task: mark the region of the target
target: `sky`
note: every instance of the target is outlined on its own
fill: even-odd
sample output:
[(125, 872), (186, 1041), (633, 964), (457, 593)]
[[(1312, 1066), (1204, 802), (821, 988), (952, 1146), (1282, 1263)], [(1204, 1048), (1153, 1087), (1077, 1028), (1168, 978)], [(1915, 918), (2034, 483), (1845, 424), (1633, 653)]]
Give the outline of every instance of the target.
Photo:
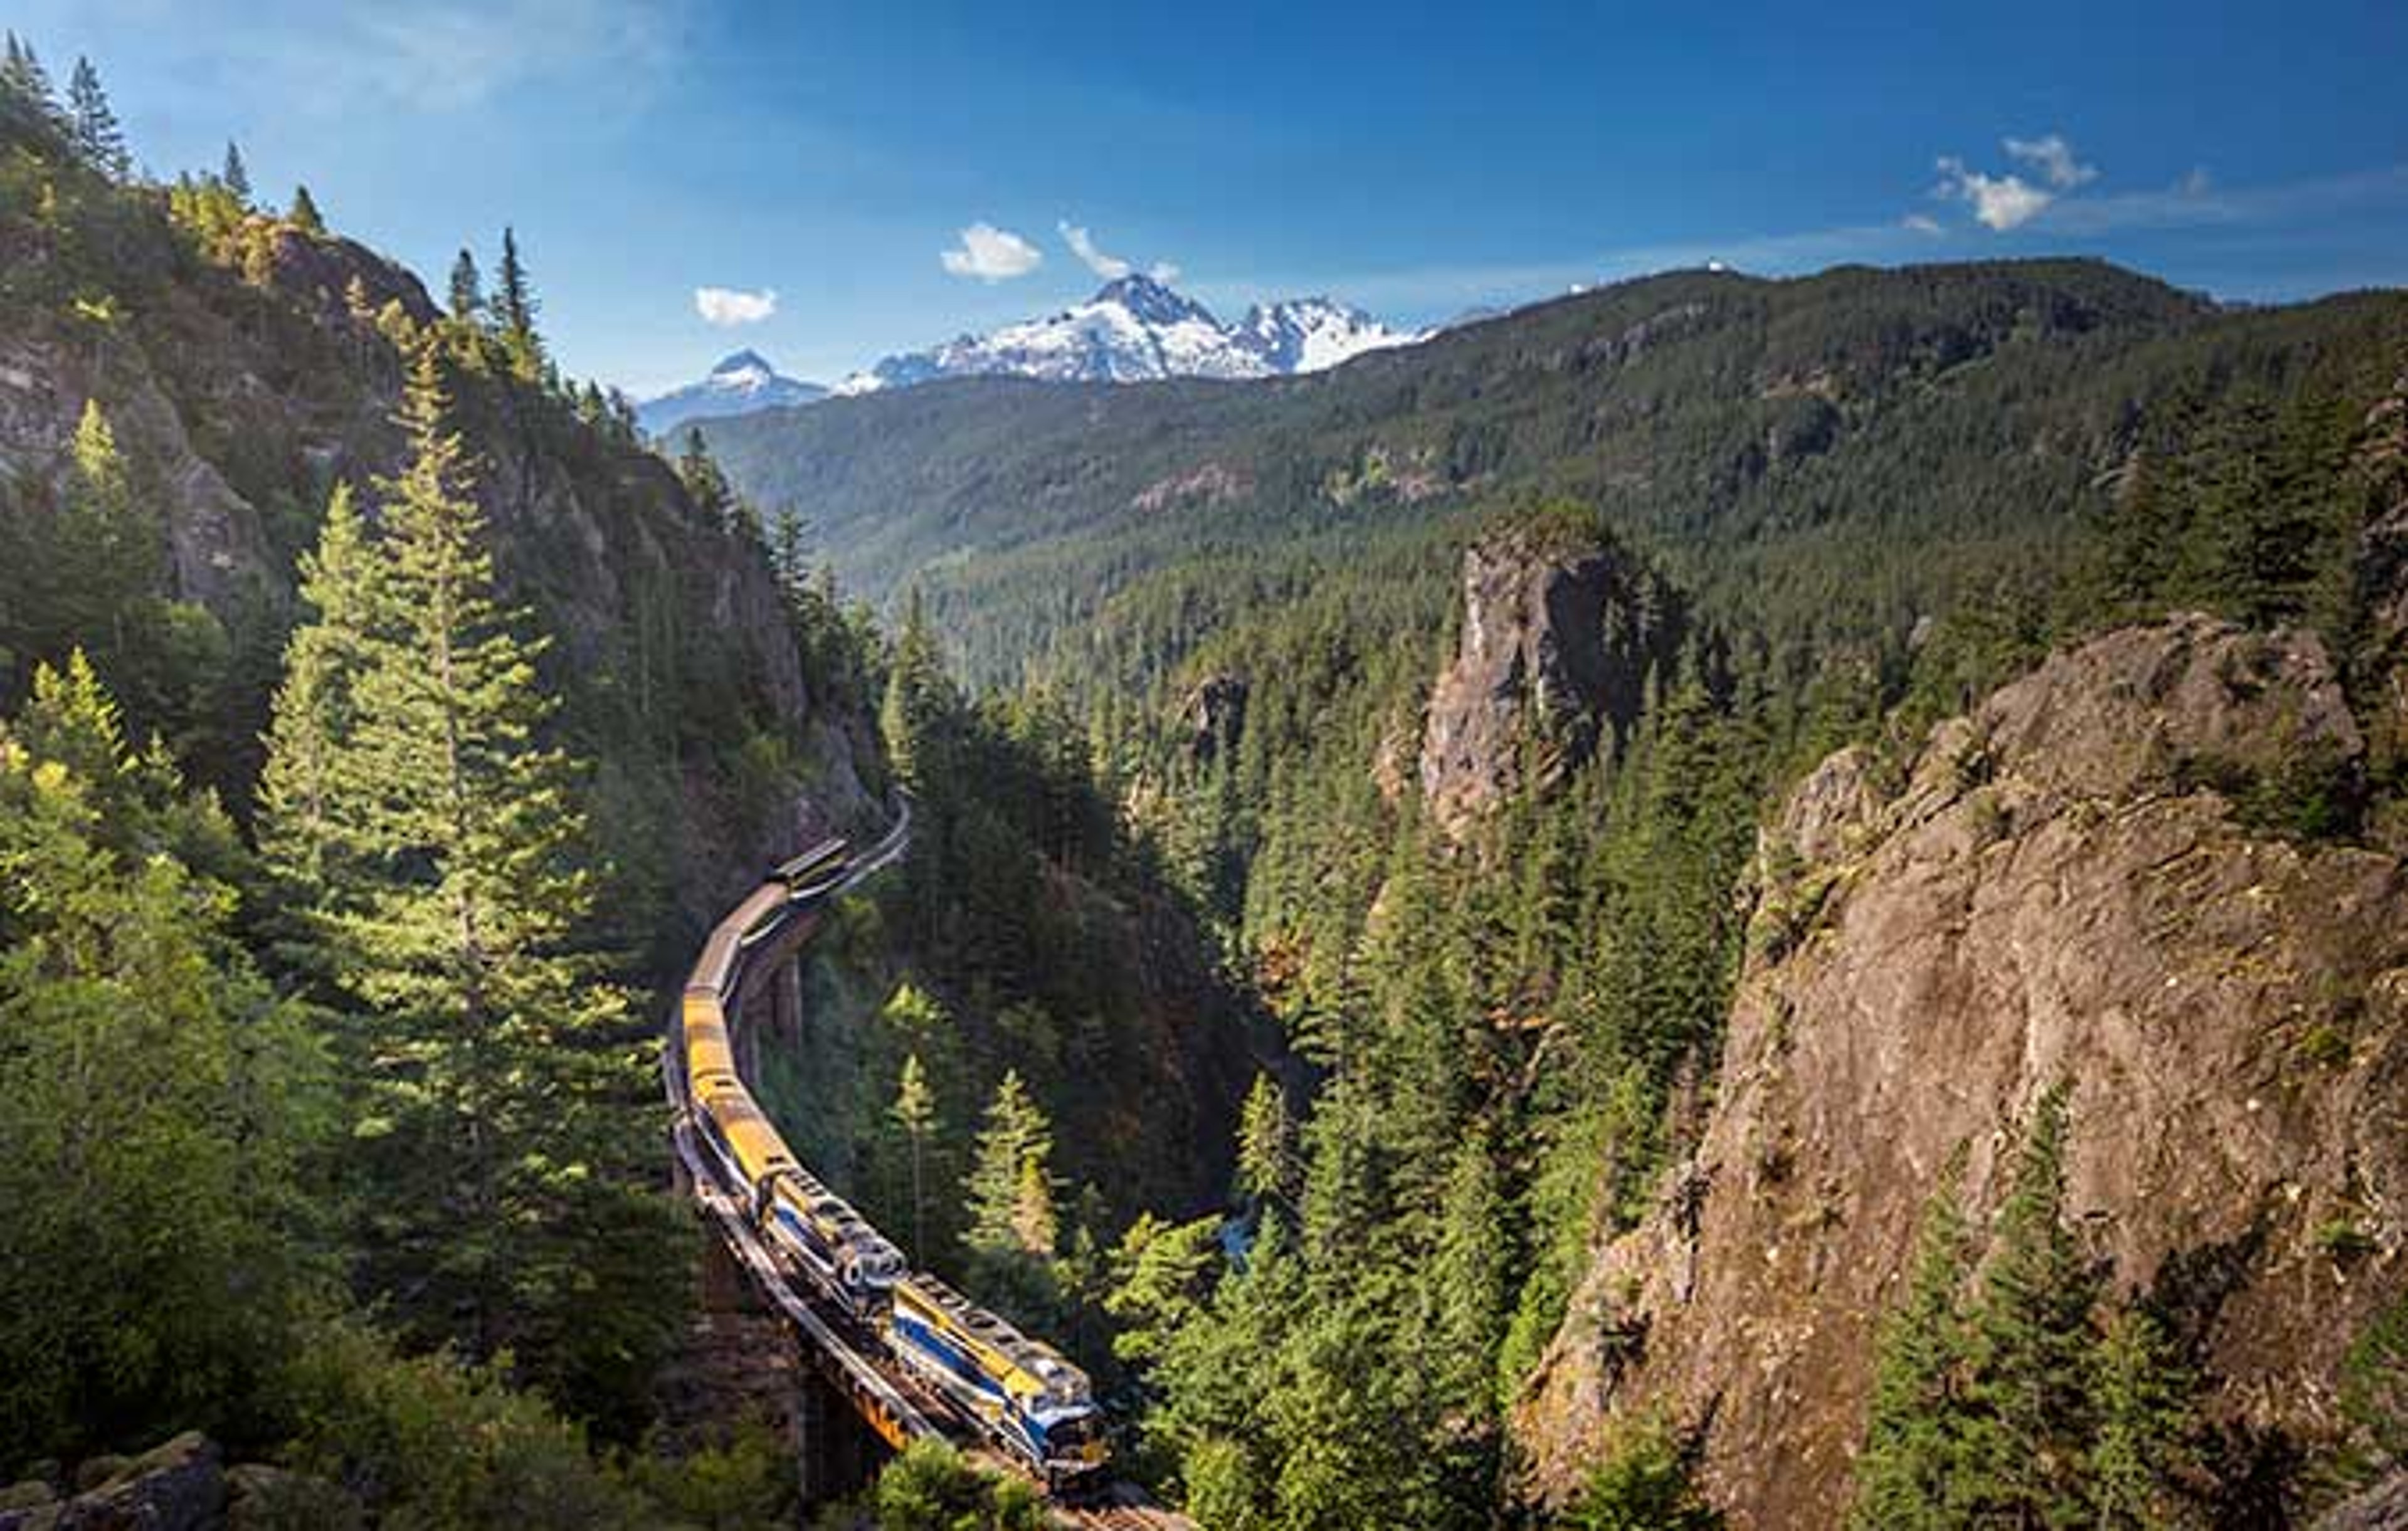
[(795, 376), (828, 381), (887, 354), (1063, 308), (1125, 268), (1165, 274), (1226, 316), (1257, 299), (1324, 293), (1414, 325), (1649, 271), (1713, 261), (1774, 276), (1830, 266), (2068, 253), (2097, 254), (2227, 298), (2271, 302), (2408, 280), (2408, 4), (2184, 3), (1784, 5), (1254, 4), (740, 4), (649, 0), (10, 0), (7, 18), (61, 77), (79, 52), (93, 59), (143, 162), (159, 174), (216, 166), (234, 138), (265, 197), (305, 182), (333, 225), (406, 261), (436, 286), (464, 243), (491, 269), (504, 224), (514, 225), (564, 367), (647, 395), (699, 376), (719, 355), (749, 345)]

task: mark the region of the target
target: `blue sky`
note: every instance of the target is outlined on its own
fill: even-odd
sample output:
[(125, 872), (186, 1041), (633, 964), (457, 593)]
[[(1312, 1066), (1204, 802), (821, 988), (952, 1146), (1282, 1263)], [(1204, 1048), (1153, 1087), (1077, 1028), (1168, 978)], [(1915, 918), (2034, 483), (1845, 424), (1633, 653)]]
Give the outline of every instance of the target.
[(2049, 252), (2099, 253), (2223, 295), (2270, 300), (2408, 279), (2408, 4), (2182, 4), (1574, 6), (1369, 4), (716, 4), (685, 0), (12, 0), (9, 18), (60, 74), (78, 51), (97, 63), (143, 159), (158, 171), (215, 165), (227, 136), (240, 140), (263, 193), (306, 181), (332, 222), (438, 279), (464, 240), (490, 263), (502, 223), (515, 222), (566, 366), (646, 393), (689, 379), (737, 345), (755, 345), (794, 375), (829, 379), (882, 354), (1060, 307), (1098, 282), (1062, 230), (1081, 227), (1102, 267), (1175, 265), (1182, 285), (1216, 307), (1321, 291), (1414, 323), (1646, 270), (1718, 259), (1758, 272)]

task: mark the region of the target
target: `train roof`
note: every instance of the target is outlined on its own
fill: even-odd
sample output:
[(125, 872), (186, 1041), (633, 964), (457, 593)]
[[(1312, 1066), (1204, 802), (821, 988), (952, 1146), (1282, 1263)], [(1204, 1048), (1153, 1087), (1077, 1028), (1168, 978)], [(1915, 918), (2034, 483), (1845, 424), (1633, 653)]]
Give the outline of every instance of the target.
[(889, 1258), (898, 1267), (907, 1263), (900, 1250), (851, 1205), (799, 1166), (779, 1177), (771, 1195), (777, 1198), (795, 1204), (802, 1213), (831, 1231), (848, 1247), (860, 1253)]
[(731, 1079), (728, 1085), (703, 1095), (702, 1108), (718, 1129), (748, 1180), (757, 1182), (765, 1176), (798, 1167), (781, 1137), (740, 1084)]
[(770, 867), (767, 880), (792, 882), (843, 856), (849, 844), (843, 837), (830, 837), (816, 844), (796, 856)]
[(1035, 1382), (1031, 1392), (1040, 1392), (1062, 1411), (1092, 1406), (1090, 1381), (1084, 1373), (1048, 1344), (1028, 1337), (1007, 1321), (933, 1276), (916, 1271), (897, 1287), (898, 1296), (907, 1294), (943, 1315), (970, 1338), (998, 1354)]

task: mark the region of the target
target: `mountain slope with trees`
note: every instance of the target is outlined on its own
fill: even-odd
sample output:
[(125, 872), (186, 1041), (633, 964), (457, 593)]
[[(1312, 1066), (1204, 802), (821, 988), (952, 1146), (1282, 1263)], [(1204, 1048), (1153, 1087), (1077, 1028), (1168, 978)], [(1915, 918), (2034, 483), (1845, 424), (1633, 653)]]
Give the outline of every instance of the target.
[[(1231, 1190), (1253, 1240), (1242, 1266), (1223, 1261), (1210, 1223), (1140, 1222), (1111, 1254), (1114, 1348), (1140, 1406), (1135, 1454), (1210, 1524), (1476, 1525), (1532, 1495), (1574, 1526), (1843, 1518), (1873, 1383), (1862, 1370), (1793, 1360), (1796, 1395), (1696, 1358), (1787, 1355), (1775, 1333), (1717, 1349), (1709, 1337), (1742, 1321), (1711, 1294), (1756, 1281), (1798, 1329), (1864, 1349), (1904, 1274), (1914, 1210), (1940, 1194), (1947, 1143), (1900, 1167), (1839, 1164), (1749, 1201), (1734, 1178), (1804, 1158), (1819, 1114), (1874, 1109), (1846, 1078), (1791, 1115), (1802, 1140), (1717, 1151), (1766, 1043), (1747, 1005), (1754, 974), (1858, 900), (1915, 897), (1791, 866), (1759, 837), (1788, 793), (1836, 751), (1856, 749), (1870, 802), (1899, 792), (1927, 734), (2066, 646), (2192, 609), (2256, 633), (2318, 631), (2321, 706), (2345, 708), (2357, 747), (2281, 771), (2158, 760), (2186, 814), (2229, 810), (2241, 841), (2337, 869), (2376, 864), (2401, 845), (2401, 428), (2408, 300), (2384, 293), (2240, 314), (2089, 262), (1755, 279), (1674, 273), (1544, 306), (1303, 382), (1082, 389), (953, 384), (712, 428), (733, 479), (810, 523), (839, 567), (906, 596), (1000, 698), (1044, 694), (1085, 721), (1089, 766), (1308, 1064), (1251, 1103)], [(1928, 1324), (1884, 1363), (1867, 1494), (1948, 1479), (1966, 1524), (1991, 1511), (2143, 1525), (2229, 1511), (2300, 1516), (2365, 1438), (2324, 1413), (2250, 1410), (2265, 1387), (2341, 1388), (2401, 1295), (2389, 1233), (2345, 1268), (2294, 1218), (2270, 1244), (2352, 1283), (2348, 1323), (2271, 1382), (2237, 1335), (2279, 1278), (2224, 1245), (2258, 1204), (2238, 1190), (2178, 1231), (2098, 1180), (2096, 1112), (2126, 1112), (2110, 1037), (2069, 1042), (2062, 1141), (2035, 1111), (2055, 1078), (2001, 1078), (1955, 1136), (2036, 1134), (2019, 1225), (1936, 1236), (1968, 1278), (1918, 1287)], [(2338, 1067), (2371, 1102), (2388, 1066), (2381, 972), (2339, 962), (2296, 920), (2251, 948), (2369, 1007)], [(2052, 1481), (1981, 1482), (1897, 1423), (1928, 1386), (1969, 1387), (1984, 1462), (2085, 1453)], [(2315, 1201), (2348, 1201), (2354, 1128), (2285, 1120), (2248, 1168), (2316, 1163)], [(2061, 1385), (2067, 1433), (2040, 1440), (1998, 1398), (2071, 1346), (2114, 1363)], [(1937, 1044), (1989, 1019), (1973, 995), (1947, 988), (1888, 1021)], [(2220, 918), (2200, 909), (2158, 935), (2167, 973), (2204, 981)], [(2014, 1266), (2018, 1317), (1955, 1361), (1928, 1333), (1988, 1324)], [(1998, 1154), (1969, 1166), (1962, 1217), (1986, 1223), (2009, 1177)], [(1707, 1249), (1681, 1231), (1770, 1207), (1786, 1218)], [(2136, 1285), (2213, 1267), (2227, 1284), (2172, 1307)], [(2214, 1112), (2243, 1109), (2243, 1074), (2184, 1073)], [(2013, 814), (1982, 822), (1998, 858), (2020, 855)], [(1816, 1263), (1852, 1262), (1845, 1300)], [(1936, 1061), (1906, 1090), (1948, 1094)], [(1872, 1043), (1835, 1021), (1834, 1049)]]

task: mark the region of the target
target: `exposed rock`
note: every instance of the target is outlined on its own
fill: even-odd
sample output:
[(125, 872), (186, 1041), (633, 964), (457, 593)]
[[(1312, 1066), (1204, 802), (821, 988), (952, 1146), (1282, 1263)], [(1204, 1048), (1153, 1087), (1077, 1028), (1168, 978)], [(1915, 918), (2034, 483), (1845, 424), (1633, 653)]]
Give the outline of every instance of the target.
[(228, 1502), (224, 1519), (226, 1531), (353, 1531), (365, 1524), (365, 1513), (357, 1498), (325, 1479), (262, 1464), (244, 1464), (227, 1470)]
[(366, 295), (368, 313), (379, 312), (394, 302), (417, 323), (431, 322), (437, 312), (421, 282), (411, 272), (355, 241), (332, 235), (307, 236), (287, 222), (273, 228), (272, 281), (278, 290), (295, 296), (315, 308), (322, 321), (339, 323), (350, 314), (349, 289), (355, 279)]
[(2054, 1081), (2072, 1084), (2068, 1206), (2123, 1290), (2155, 1289), (2199, 1340), (2212, 1378), (2211, 1416), (2313, 1444), (2334, 1429), (2334, 1380), (2349, 1340), (2408, 1275), (2408, 873), (2397, 856), (2271, 838), (2247, 827), (2226, 792), (2288, 779), (2303, 761), (2347, 768), (2361, 746), (2321, 643), (2309, 634), (2258, 635), (2193, 617), (2109, 636), (2049, 663), (1932, 734), (1899, 789), (1884, 793), (1844, 754), (1808, 778), (1776, 822), (1814, 896), (1765, 895), (1797, 928), (1756, 943), (1734, 1002), (1714, 1107), (1690, 1165), (1655, 1214), (1599, 1251), (1513, 1424), (1541, 1497), (1568, 1493), (1611, 1419), (1660, 1405), (1702, 1429), (1706, 1485), (1738, 1528), (1835, 1525), (1842, 1516), (1870, 1382), (1876, 1322), (1896, 1301), (1916, 1223), (1942, 1161), (1968, 1145), (1967, 1194), (1977, 1216), (1995, 1209), (2013, 1123)]
[(1224, 673), (1206, 677), (1189, 694), (1181, 708), (1181, 723), (1189, 735), (1187, 750), (1192, 759), (1204, 762), (1236, 748), (1244, 728), (1246, 704), (1251, 691), (1243, 677)]
[[(56, 1508), (56, 1520), (47, 1523), (57, 1531), (202, 1531), (215, 1525), (225, 1505), (226, 1486), (219, 1446), (197, 1432), (186, 1432), (131, 1460), (103, 1458), (114, 1467), (104, 1481)], [(87, 1475), (79, 1471), (79, 1484)]]
[(2315, 1521), (2314, 1531), (2408, 1531), (2408, 1470), (2400, 1470), (2329, 1510)]
[(1459, 840), (1484, 811), (1526, 787), (1544, 788), (1588, 755), (1604, 729), (1621, 732), (1639, 714), (1648, 676), (1676, 657), (1684, 623), (1681, 605), (1662, 580), (1620, 553), (1590, 542), (1567, 547), (1560, 533), (1518, 526), (1468, 548), (1463, 560), (1463, 624), (1457, 655), (1432, 690), (1422, 743), (1420, 777), (1424, 800), (1440, 827)]
[(57, 1501), (57, 1492), (49, 1481), (37, 1477), (0, 1487), (0, 1531), (21, 1531), (36, 1523), (37, 1511), (45, 1524), (55, 1518), (50, 1510)]

